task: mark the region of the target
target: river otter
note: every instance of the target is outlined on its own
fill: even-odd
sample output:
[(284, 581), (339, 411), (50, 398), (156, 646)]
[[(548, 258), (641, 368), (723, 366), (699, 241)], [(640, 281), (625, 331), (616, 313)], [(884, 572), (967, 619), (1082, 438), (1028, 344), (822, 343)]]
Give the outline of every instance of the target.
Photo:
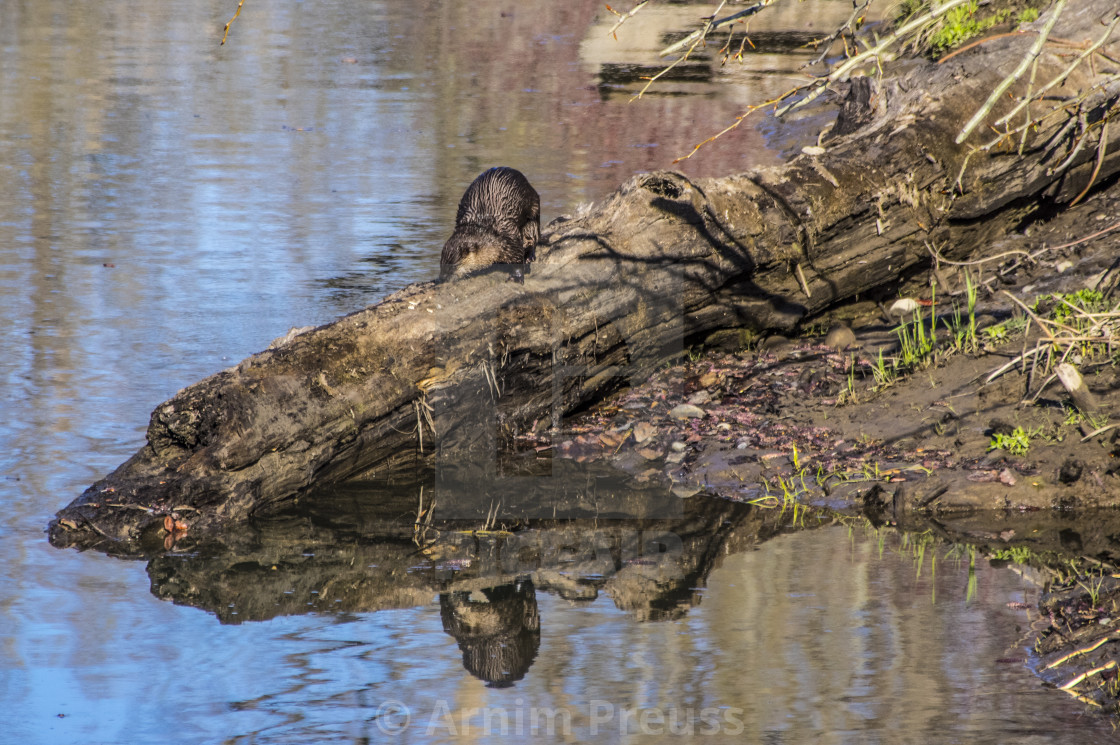
[(522, 173), (509, 167), (495, 167), (484, 172), (468, 187), (458, 206), (455, 230), (444, 246), (441, 257), (441, 280), (469, 275), (494, 265), (513, 265), (511, 280), (523, 281), (522, 269), (535, 258), (535, 250), (539, 235), (539, 196)]

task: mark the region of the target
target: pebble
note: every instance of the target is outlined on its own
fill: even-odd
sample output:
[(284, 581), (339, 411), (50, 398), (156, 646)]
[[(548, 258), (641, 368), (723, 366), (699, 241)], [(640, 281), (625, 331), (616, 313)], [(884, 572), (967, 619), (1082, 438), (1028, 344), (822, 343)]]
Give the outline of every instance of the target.
[(717, 425), (716, 429), (719, 431), (728, 431), (731, 429), (731, 425), (726, 422), (722, 422)]
[(767, 353), (781, 360), (788, 358), (794, 349), (793, 345), (788, 338), (780, 335), (772, 335), (764, 340), (759, 346), (760, 352)]
[(911, 298), (900, 298), (893, 303), (889, 309), (889, 314), (893, 317), (898, 317), (900, 318), (911, 315), (915, 312), (920, 310), (922, 306), (915, 300)]
[(712, 399), (708, 391), (704, 389), (697, 391), (687, 398), (687, 403), (689, 404), (698, 405), (707, 403)]
[(760, 349), (763, 351), (771, 351), (777, 348), (781, 347), (790, 343), (790, 340), (784, 336), (775, 334), (767, 337), (760, 345)]
[(702, 418), (707, 415), (703, 410), (697, 406), (690, 404), (682, 404), (675, 407), (669, 411), (670, 418), (679, 419)]
[(672, 450), (679, 453), (684, 451), (687, 447), (686, 443), (679, 441), (674, 441), (671, 445)]
[(847, 325), (841, 324), (832, 327), (826, 336), (824, 341), (825, 345), (838, 351), (841, 351), (856, 344), (856, 338), (854, 332)]

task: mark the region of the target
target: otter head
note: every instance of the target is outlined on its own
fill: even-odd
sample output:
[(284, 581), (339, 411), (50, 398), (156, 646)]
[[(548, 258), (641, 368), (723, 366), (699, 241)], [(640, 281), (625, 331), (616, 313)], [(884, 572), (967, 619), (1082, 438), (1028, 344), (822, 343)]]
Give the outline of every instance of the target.
[(522, 281), (522, 273), (527, 259), (525, 247), (519, 242), (488, 229), (470, 225), (458, 226), (445, 245), (441, 257), (441, 281), (467, 276), (491, 269), (504, 269), (511, 272), (511, 279)]

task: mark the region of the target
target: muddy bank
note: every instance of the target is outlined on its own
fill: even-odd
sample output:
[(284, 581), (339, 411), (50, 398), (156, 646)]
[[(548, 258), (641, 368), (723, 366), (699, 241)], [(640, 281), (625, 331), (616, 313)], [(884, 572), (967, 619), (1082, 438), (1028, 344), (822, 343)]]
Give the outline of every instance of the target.
[[(1113, 717), (1119, 712), (1120, 511), (1087, 511), (1120, 506), (1120, 398), (1116, 335), (1069, 355), (1083, 370), (1094, 408), (1084, 412), (1042, 363), (1008, 364), (1035, 347), (1046, 332), (1022, 327), (1028, 314), (1015, 298), (1041, 317), (1052, 310), (1055, 294), (1065, 297), (1096, 286), (1106, 295), (1120, 248), (1120, 188), (1115, 183), (1078, 206), (1053, 215), (1036, 214), (999, 247), (977, 247), (988, 255), (1007, 253), (1004, 261), (934, 268), (929, 275), (813, 320), (800, 337), (755, 339), (747, 332), (718, 334), (642, 386), (624, 391), (575, 419), (555, 443), (532, 443), (537, 451), (584, 462), (608, 459), (643, 483), (665, 481), (680, 496), (707, 494), (783, 510), (826, 506), (877, 525), (891, 524), (920, 538), (967, 544), (988, 562), (1016, 564), (1045, 590), (1037, 607), (1024, 605), (1023, 652), (1013, 650), (1006, 661), (1028, 664), (1044, 682)], [(902, 353), (897, 320), (889, 310), (899, 296), (932, 300), (942, 345), (948, 345), (956, 309), (967, 318), (967, 285), (976, 284), (977, 349), (940, 354), (887, 382), (876, 374)], [(1114, 314), (1120, 298), (1113, 289), (1105, 307)], [(851, 328), (851, 336), (832, 331), (837, 323)]]
[[(987, 382), (992, 375), (1034, 347), (1043, 334), (1037, 325), (1023, 329), (1028, 314), (1012, 298), (1043, 312), (1055, 293), (1067, 295), (1094, 286), (1120, 255), (1120, 189), (1115, 184), (1079, 206), (1052, 216), (1035, 214), (999, 246), (977, 247), (978, 255), (1006, 254), (1005, 259), (966, 266), (943, 264), (922, 278), (811, 320), (800, 337), (753, 339), (748, 331), (716, 334), (674, 366), (660, 371), (645, 385), (627, 390), (577, 418), (552, 447), (558, 456), (584, 460), (609, 457), (640, 480), (667, 479), (684, 489), (702, 489), (730, 499), (862, 509), (897, 521), (906, 512), (1114, 507), (1120, 504), (1120, 429), (1107, 427), (1120, 419), (1120, 372), (1109, 339), (1079, 360), (1097, 407), (1089, 414), (1080, 411), (1051, 372), (1029, 358)], [(891, 305), (901, 296), (920, 300), (926, 331), (937, 316), (938, 352), (885, 383), (881, 374), (900, 354), (899, 317), (891, 317)], [(976, 283), (976, 349), (952, 352), (952, 326), (967, 325), (967, 283)], [(840, 322), (852, 329), (851, 337), (829, 338), (826, 332)]]

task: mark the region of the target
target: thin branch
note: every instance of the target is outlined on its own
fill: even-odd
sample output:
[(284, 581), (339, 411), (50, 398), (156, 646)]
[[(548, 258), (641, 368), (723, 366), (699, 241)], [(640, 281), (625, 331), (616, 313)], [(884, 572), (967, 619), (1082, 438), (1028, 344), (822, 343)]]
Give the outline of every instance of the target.
[(1075, 59), (1058, 75), (1048, 83), (1034, 93), (1033, 97), (1027, 97), (1004, 116), (995, 122), (995, 126), (1002, 126), (1012, 119), (1015, 115), (1030, 103), (1032, 99), (1040, 99), (1052, 88), (1060, 84), (1087, 58), (1107, 42), (1120, 19), (1120, 13), (1116, 14), (1109, 25), (1104, 35)]
[(1072, 247), (1088, 241), (1113, 231), (1120, 228), (1120, 222), (1117, 222), (1097, 232), (1083, 238), (1058, 246), (1046, 250), (1062, 249)]
[(638, 12), (646, 5), (648, 4), (649, 0), (642, 0), (627, 13), (623, 14), (616, 11), (609, 5), (605, 5), (607, 10), (619, 17), (619, 19), (616, 23), (606, 34), (612, 37), (617, 41), (616, 31), (621, 26)]
[(1103, 123), (1097, 151), (1097, 157), (1094, 168), (1087, 183), (1084, 188), (1070, 204), (1071, 207), (1077, 204), (1088, 192), (1096, 180), (1103, 162), (1108, 142), (1108, 133), (1109, 121), (1106, 119)]
[(232, 18), (225, 25), (223, 36), (220, 46), (224, 45), (228, 36), (229, 31), (232, 24), (239, 16), (245, 0), (239, 0), (236, 12)]
[(712, 30), (743, 17), (753, 15), (776, 2), (778, 0), (762, 0), (743, 10), (721, 19), (712, 21), (715, 15), (726, 4), (726, 0), (724, 0), (708, 20), (706, 25), (683, 39), (665, 48), (659, 52), (659, 56), (668, 56), (683, 48), (701, 40)]
[(706, 19), (706, 24), (700, 34), (684, 54), (670, 64), (655, 75), (649, 78), (645, 86), (633, 97), (630, 100), (640, 99), (653, 83), (691, 55), (692, 51), (704, 40), (708, 32), (712, 27), (712, 20), (722, 7), (726, 4), (727, 0), (722, 0), (714, 13)]
[(955, 144), (961, 144), (990, 112), (996, 103), (1016, 80), (1020, 78), (1033, 61), (1039, 56), (1049, 34), (1065, 7), (1067, 0), (1057, 0), (1046, 23), (1040, 32), (1038, 37), (1026, 56), (1022, 59), (1016, 70), (999, 83), (989, 96), (987, 100), (976, 112), (955, 139)]
[[(1120, 72), (1107, 76), (1085, 89), (1079, 91), (1078, 95), (1055, 104), (1046, 112), (1037, 118), (1029, 119), (1019, 126), (1012, 129), (999, 132), (996, 137), (982, 145), (971, 147), (961, 164), (954, 186), (958, 193), (964, 194), (963, 177), (972, 156), (980, 152), (988, 152), (1013, 136), (1021, 133), (1025, 134), (1030, 128), (1040, 128), (1047, 120), (1058, 115), (1065, 114), (1070, 117), (1063, 127), (1046, 141), (1042, 146), (1048, 146), (1063, 139), (1069, 131), (1085, 124), (1085, 114), (1070, 115), (1070, 110), (1083, 104), (1098, 90), (1120, 81)], [(1100, 124), (1100, 119), (1079, 136), (1074, 152), (1058, 167), (1049, 169), (1047, 173), (1050, 175), (1070, 165), (1073, 159), (1083, 146), (1089, 130)], [(1039, 100), (1039, 95), (1035, 94), (1034, 100)]]
[(987, 36), (973, 41), (955, 49), (947, 54), (938, 58), (937, 63), (939, 65), (944, 63), (956, 56), (976, 47), (980, 45), (988, 43), (995, 40), (1003, 38), (1020, 36), (1031, 33), (1038, 33), (1031, 30), (1023, 29), (1017, 29), (1013, 31)]
[(835, 41), (847, 30), (851, 30), (852, 26), (862, 15), (874, 0), (864, 0), (863, 4), (855, 7), (846, 22), (835, 30), (832, 34), (815, 44), (823, 46), (820, 54), (816, 58), (802, 66), (801, 70), (816, 65), (822, 62)]
[(1081, 130), (1081, 134), (1077, 139), (1072, 150), (1064, 161), (1057, 166), (1047, 169), (1047, 175), (1050, 176), (1063, 171), (1073, 164), (1074, 161), (1087, 141), (1089, 131), (1086, 127), (1087, 121), (1087, 116), (1083, 111), (1077, 118), (1077, 122), (1078, 126)]
[(675, 164), (681, 161), (689, 159), (702, 147), (735, 129), (751, 114), (758, 110), (768, 106), (775, 105), (798, 92), (802, 88), (798, 87), (790, 90), (780, 96), (762, 103), (749, 107), (747, 111), (736, 117), (734, 122), (719, 132), (707, 138), (694, 146), (692, 150), (688, 155), (682, 156), (672, 161)]
[(831, 84), (845, 77), (854, 69), (869, 59), (877, 60), (888, 48), (917, 30), (938, 20), (950, 10), (972, 0), (947, 0), (949, 1), (896, 29), (893, 33), (871, 48), (849, 59), (826, 76), (815, 81), (816, 89), (804, 98), (775, 112), (775, 116), (781, 116), (790, 111), (808, 104), (825, 92)]

